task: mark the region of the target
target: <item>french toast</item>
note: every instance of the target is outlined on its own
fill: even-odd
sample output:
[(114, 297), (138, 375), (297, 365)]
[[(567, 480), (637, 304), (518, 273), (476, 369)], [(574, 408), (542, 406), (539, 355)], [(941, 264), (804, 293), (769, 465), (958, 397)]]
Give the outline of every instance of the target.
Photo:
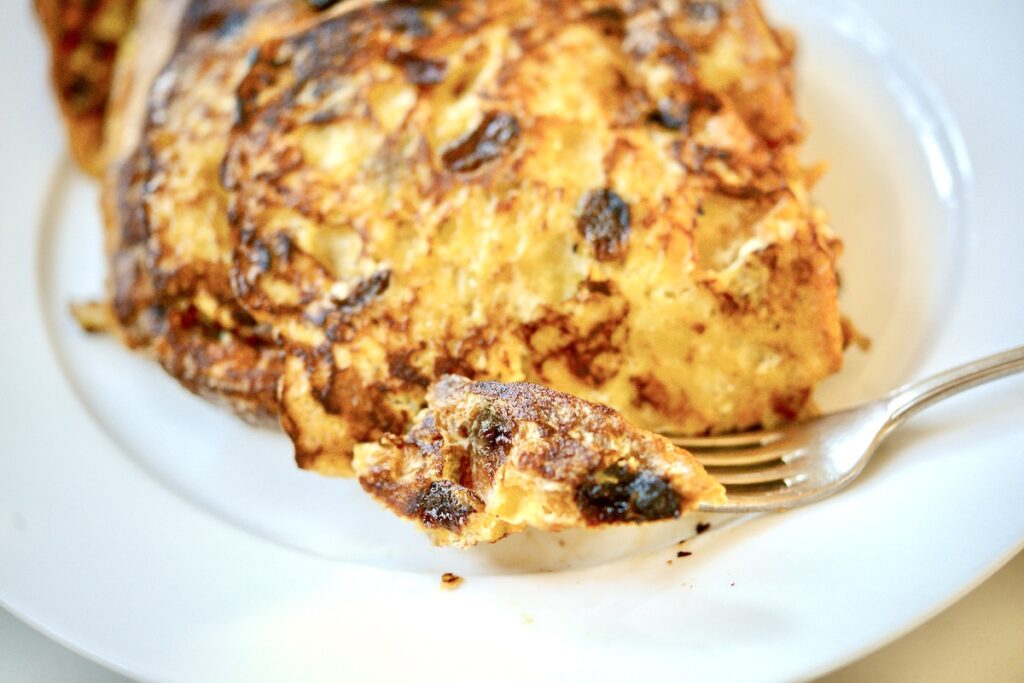
[(35, 0), (35, 7), (50, 46), (51, 78), (66, 125), (70, 149), (75, 160), (81, 168), (94, 175), (101, 174), (103, 162), (104, 124), (116, 58), (121, 42), (133, 26), (137, 0)]
[(105, 193), (113, 311), (128, 346), (151, 352), (169, 373), (192, 391), (227, 405), (251, 423), (274, 423), (277, 415), (277, 385), (284, 357), (268, 325), (258, 325), (236, 302), (228, 276), (232, 252), (228, 232), (226, 200), (219, 178), (221, 160), (235, 113), (235, 88), (247, 69), (249, 51), (267, 37), (302, 28), (322, 16), (304, 0), (191, 0), (181, 4), (177, 32), (167, 32), (167, 2), (148, 2), (142, 10), (160, 15), (147, 23), (145, 15), (125, 49), (129, 51), (142, 42), (148, 46), (169, 33), (174, 36), (170, 56), (157, 73), (137, 73), (142, 54), (129, 54), (116, 87), (126, 90), (114, 100), (121, 107), (111, 112), (111, 145), (116, 159), (107, 172)]
[(551, 531), (673, 519), (703, 503), (723, 502), (725, 490), (685, 451), (654, 434), (637, 429), (612, 410), (539, 385), (523, 383), (474, 382), (448, 374), (428, 389), (427, 405), (403, 436), (387, 435), (378, 442), (356, 445), (354, 467), (363, 489), (398, 515), (416, 523), (439, 545), (463, 546), (495, 541), (528, 527)]
[(402, 433), (422, 406), (428, 385), (449, 372), (475, 379), (536, 382), (613, 408), (642, 429), (692, 434), (738, 430), (807, 416), (814, 384), (840, 367), (843, 351), (833, 264), (841, 245), (807, 195), (813, 174), (796, 159), (801, 129), (791, 103), (790, 42), (768, 28), (754, 2), (688, 3), (497, 0), (485, 2), (378, 3), (346, 11), (297, 34), (261, 44), (238, 90), (238, 115), (222, 167), (236, 252), (230, 270), (237, 299), (256, 322), (278, 332), (287, 354), (281, 392), (283, 424), (295, 443), (298, 464), (329, 474), (350, 475), (354, 444)]
[[(107, 113), (108, 166), (104, 183), (112, 319), (125, 344), (151, 354), (190, 391), (228, 405), (251, 423), (280, 423), (294, 442), (297, 464), (327, 475), (356, 476), (367, 492), (447, 546), (491, 541), (528, 526), (551, 529), (670, 518), (722, 493), (690, 456), (649, 432), (706, 435), (810, 416), (814, 384), (841, 367), (843, 342), (834, 265), (842, 246), (808, 195), (818, 171), (800, 165), (801, 123), (792, 106), (792, 39), (768, 26), (755, 1), (464, 0), (315, 2), (291, 0), (142, 0), (136, 29), (122, 42)], [(472, 436), (497, 414), (498, 452)]]

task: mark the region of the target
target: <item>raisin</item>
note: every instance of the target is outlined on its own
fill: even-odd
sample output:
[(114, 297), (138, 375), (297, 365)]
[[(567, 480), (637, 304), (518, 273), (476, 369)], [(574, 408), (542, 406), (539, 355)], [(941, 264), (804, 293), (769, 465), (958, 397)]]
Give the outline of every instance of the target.
[(447, 169), (456, 172), (470, 172), (478, 169), (485, 164), (496, 159), (514, 144), (520, 133), (518, 121), (514, 116), (504, 112), (491, 112), (486, 114), (480, 124), (476, 129), (447, 148), (442, 155), (442, 162)]
[(469, 427), (469, 439), (474, 452), (483, 455), (499, 455), (504, 457), (511, 448), (514, 423), (490, 405), (485, 405), (476, 414)]
[(433, 85), (442, 82), (447, 72), (447, 62), (443, 60), (437, 60), (418, 57), (412, 54), (404, 53), (395, 58), (396, 65), (401, 67), (407, 79), (415, 85)]
[(589, 524), (648, 521), (679, 517), (682, 500), (665, 479), (649, 470), (633, 471), (621, 464), (617, 464), (590, 474), (577, 488), (576, 501), (582, 515)]
[(321, 11), (329, 8), (338, 3), (341, 0), (306, 0), (308, 5), (317, 11)]
[(627, 246), (631, 222), (630, 207), (622, 198), (610, 189), (601, 189), (589, 193), (582, 199), (577, 226), (580, 233), (593, 247), (596, 258), (600, 261), (616, 260), (624, 257)]
[(653, 123), (672, 131), (683, 131), (688, 130), (692, 111), (690, 104), (686, 102), (675, 102), (667, 100), (663, 100), (658, 105), (657, 109), (649, 115), (648, 119)]
[(467, 493), (464, 488), (450, 481), (441, 480), (432, 482), (428, 489), (420, 492), (413, 501), (410, 512), (417, 515), (425, 526), (429, 528), (439, 527), (452, 531), (456, 531), (461, 528), (470, 515), (477, 510), (459, 495), (460, 491)]

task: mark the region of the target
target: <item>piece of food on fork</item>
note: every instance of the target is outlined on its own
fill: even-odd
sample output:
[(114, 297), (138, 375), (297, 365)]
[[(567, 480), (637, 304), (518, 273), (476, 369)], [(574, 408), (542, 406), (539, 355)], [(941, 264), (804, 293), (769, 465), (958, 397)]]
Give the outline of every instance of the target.
[(421, 412), (405, 435), (387, 435), (378, 442), (357, 445), (354, 466), (362, 488), (397, 514), (418, 524), (439, 545), (465, 546), (497, 540), (528, 527), (549, 530), (671, 520), (703, 503), (723, 503), (724, 490), (689, 453), (659, 436), (634, 427), (612, 409), (531, 383), (474, 382), (449, 374), (429, 388), (427, 408)]

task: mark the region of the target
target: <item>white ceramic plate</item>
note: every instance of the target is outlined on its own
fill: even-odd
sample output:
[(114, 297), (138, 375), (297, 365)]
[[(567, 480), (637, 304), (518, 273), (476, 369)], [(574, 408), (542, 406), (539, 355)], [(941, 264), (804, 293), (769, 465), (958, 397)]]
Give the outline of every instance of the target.
[[(1024, 544), (1024, 509), (1018, 496), (1024, 477), (1024, 383), (1018, 377), (976, 391), (917, 419), (889, 441), (855, 487), (823, 504), (778, 516), (712, 521), (712, 531), (686, 544), (693, 556), (675, 558), (675, 542), (691, 533), (694, 519), (632, 531), (527, 535), (464, 552), (432, 548), (419, 534), (374, 506), (351, 482), (325, 479), (295, 470), (286, 438), (247, 427), (185, 392), (150, 363), (78, 330), (66, 313), (68, 301), (98, 295), (103, 275), (96, 187), (69, 167), (45, 83), (41, 39), (22, 3), (4, 3), (0, 34), (5, 42), (0, 247), (2, 419), (0, 473), (0, 604), (72, 648), (131, 675), (164, 680), (238, 680), (415, 678), (450, 680), (558, 675), (612, 680), (678, 671), (680, 677), (773, 680), (806, 677), (832, 668), (899, 635), (968, 589)], [(846, 368), (818, 394), (826, 408), (857, 402), (922, 373), (1024, 342), (1024, 270), (1019, 265), (1024, 195), (1011, 183), (1024, 152), (1011, 111), (1022, 111), (1022, 94), (999, 83), (1020, 83), (1022, 59), (998, 61), (1001, 70), (981, 68), (1003, 34), (1023, 19), (1021, 10), (992, 3), (990, 17), (960, 17), (991, 28), (986, 40), (935, 18), (966, 12), (958, 2), (926, 12), (871, 3), (869, 7), (938, 70), (940, 88), (934, 88), (865, 12), (844, 1), (777, 0), (768, 4), (773, 18), (796, 29), (801, 38), (801, 108), (814, 129), (807, 156), (830, 159), (833, 169), (817, 193), (848, 246), (842, 261), (844, 307), (875, 342), (870, 353), (850, 352)], [(454, 593), (437, 589), (440, 572), (457, 571), (467, 582)], [(959, 38), (956, 56), (940, 51), (945, 32)]]

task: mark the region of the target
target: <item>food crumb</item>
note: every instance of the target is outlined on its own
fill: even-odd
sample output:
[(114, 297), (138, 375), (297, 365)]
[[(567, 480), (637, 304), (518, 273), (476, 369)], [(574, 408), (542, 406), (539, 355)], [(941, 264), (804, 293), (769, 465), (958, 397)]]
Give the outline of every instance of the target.
[(692, 552), (686, 551), (679, 551), (676, 553), (676, 557), (679, 558), (686, 557), (692, 555)]
[(97, 333), (108, 332), (115, 327), (112, 313), (107, 305), (101, 302), (89, 301), (85, 302), (75, 302), (70, 305), (70, 312), (82, 330), (88, 333)]
[(711, 528), (711, 524), (707, 522), (699, 522), (696, 526), (696, 532), (698, 535), (702, 534)]
[(445, 572), (441, 577), (441, 588), (445, 590), (453, 590), (462, 584), (464, 580), (463, 578), (451, 572)]

